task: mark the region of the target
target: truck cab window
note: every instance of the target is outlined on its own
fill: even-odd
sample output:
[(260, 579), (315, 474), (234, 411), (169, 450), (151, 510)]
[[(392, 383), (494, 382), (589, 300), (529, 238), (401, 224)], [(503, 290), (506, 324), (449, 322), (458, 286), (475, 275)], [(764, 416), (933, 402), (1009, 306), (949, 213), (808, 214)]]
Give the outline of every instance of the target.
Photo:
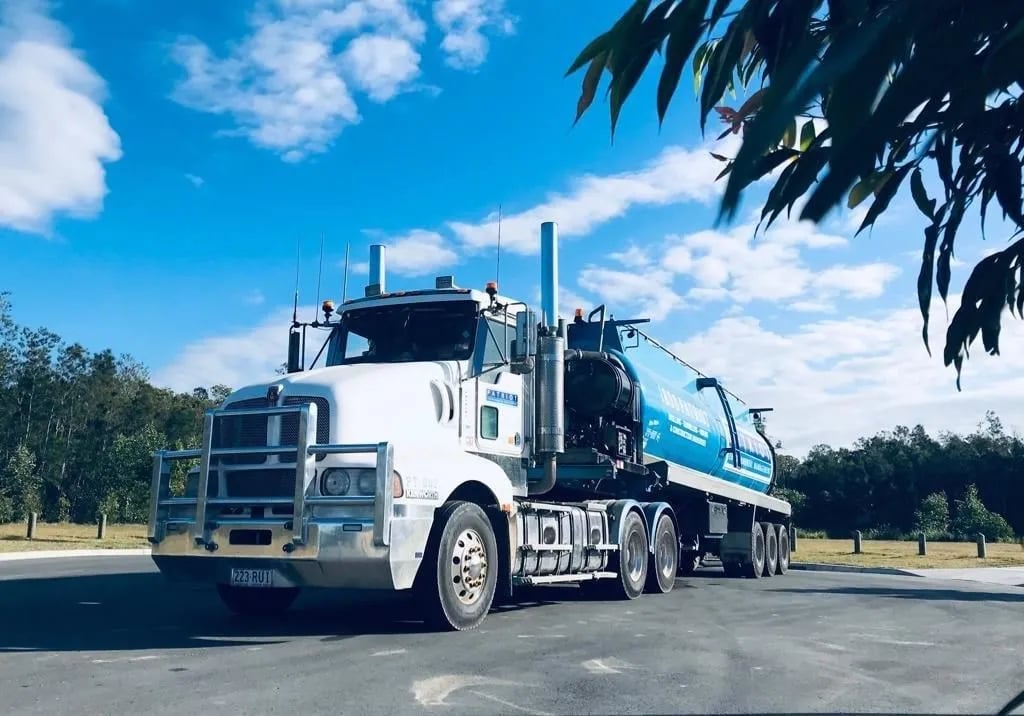
[(336, 365), (359, 363), (386, 363), (469, 359), (472, 352), (476, 330), (476, 303), (469, 301), (438, 301), (350, 309), (343, 314), (340, 325), (333, 334), (327, 364)]

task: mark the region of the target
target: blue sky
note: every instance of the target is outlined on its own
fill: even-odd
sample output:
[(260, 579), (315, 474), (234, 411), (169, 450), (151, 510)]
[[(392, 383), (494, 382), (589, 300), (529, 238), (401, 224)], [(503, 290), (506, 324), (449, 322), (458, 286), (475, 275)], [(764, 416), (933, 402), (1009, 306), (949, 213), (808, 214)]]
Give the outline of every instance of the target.
[[(603, 96), (578, 126), (571, 127), (580, 77), (562, 78), (578, 49), (618, 18), (624, 2), (461, 0), (181, 0), (174, 2), (8, 0), (0, 23), (0, 136), (0, 239), (6, 249), (0, 285), (11, 291), (18, 322), (49, 327), (70, 341), (131, 354), (148, 366), (155, 382), (180, 390), (221, 382), (236, 386), (263, 377), (282, 361), (294, 282), (296, 241), (301, 241), (302, 297), (308, 315), (316, 295), (319, 236), (326, 238), (322, 295), (340, 298), (346, 241), (355, 264), (365, 262), (369, 243), (388, 244), (391, 287), (414, 287), (450, 271), (460, 285), (480, 286), (495, 277), (494, 212), (503, 205), (501, 283), (503, 293), (537, 300), (539, 222), (558, 220), (562, 237), (563, 314), (606, 301), (614, 313), (653, 316), (653, 332), (706, 372), (721, 374), (748, 401), (777, 406), (772, 430), (798, 454), (817, 441), (841, 444), (895, 424), (923, 422), (930, 429), (970, 430), (992, 407), (1011, 425), (1019, 423), (1024, 327), (1008, 323), (1002, 358), (977, 357), (968, 364), (964, 393), (955, 394), (953, 373), (921, 346), (915, 287), (923, 224), (904, 196), (870, 235), (852, 238), (857, 215), (837, 214), (822, 226), (780, 222), (763, 237), (752, 239), (750, 219), (766, 187), (752, 191), (737, 222), (714, 229), (718, 165), (707, 153), (720, 129), (713, 117), (702, 140), (691, 85), (684, 82), (661, 130), (654, 109), (655, 72), (644, 78), (622, 115), (613, 145)], [(971, 265), (1000, 239), (981, 244), (974, 224), (965, 228), (952, 283), (957, 291)], [(937, 303), (932, 335), (941, 337), (944, 309)], [(365, 281), (357, 264), (348, 283), (355, 294)]]

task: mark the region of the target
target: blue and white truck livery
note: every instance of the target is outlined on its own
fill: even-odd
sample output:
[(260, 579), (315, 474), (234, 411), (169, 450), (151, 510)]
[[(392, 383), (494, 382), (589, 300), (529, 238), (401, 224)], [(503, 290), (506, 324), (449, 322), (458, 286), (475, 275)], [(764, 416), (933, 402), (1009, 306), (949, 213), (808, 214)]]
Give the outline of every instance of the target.
[[(550, 221), (541, 225), (541, 316), (525, 304), (499, 295), (493, 282), (483, 292), (457, 287), (450, 276), (437, 277), (434, 288), (388, 293), (385, 283), (385, 248), (371, 247), (370, 282), (362, 297), (323, 306), (325, 320), (292, 324), (287, 373), (237, 390), (205, 415), (201, 448), (155, 454), (149, 535), (154, 563), (169, 578), (213, 583), (227, 607), (242, 614), (284, 612), (303, 588), (414, 590), (425, 619), (445, 629), (469, 629), (481, 624), (495, 600), (511, 597), (518, 586), (572, 582), (615, 599), (670, 592), (678, 575), (691, 573), (708, 554), (719, 558), (728, 576), (767, 577), (788, 571), (791, 506), (770, 494), (777, 466), (761, 409), (748, 408), (718, 382), (688, 365), (639, 329), (643, 319), (614, 319), (602, 306), (569, 322), (559, 317), (557, 226)], [(325, 332), (323, 368), (305, 369), (305, 334), (309, 326)], [(187, 488), (177, 495), (171, 486), (172, 464), (184, 458), (200, 462)]]

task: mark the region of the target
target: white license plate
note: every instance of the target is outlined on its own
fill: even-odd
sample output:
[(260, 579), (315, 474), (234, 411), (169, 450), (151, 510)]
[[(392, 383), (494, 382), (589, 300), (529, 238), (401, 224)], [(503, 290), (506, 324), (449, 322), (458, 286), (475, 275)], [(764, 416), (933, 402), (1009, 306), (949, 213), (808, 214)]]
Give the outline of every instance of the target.
[(275, 586), (275, 571), (271, 569), (231, 568), (230, 584), (233, 586), (243, 587), (270, 588)]

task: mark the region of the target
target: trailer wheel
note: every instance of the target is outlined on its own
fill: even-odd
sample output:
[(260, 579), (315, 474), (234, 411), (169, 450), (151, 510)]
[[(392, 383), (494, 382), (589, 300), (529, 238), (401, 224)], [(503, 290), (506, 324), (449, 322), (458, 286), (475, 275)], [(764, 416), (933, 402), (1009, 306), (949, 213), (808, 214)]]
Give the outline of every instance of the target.
[(498, 575), (498, 559), (496, 541), (492, 526), (484, 511), (477, 504), (461, 501), (453, 501), (445, 504), (438, 510), (431, 536), (428, 555), (421, 565), (417, 580), (425, 619), (430, 625), (445, 629), (462, 631), (476, 628), (488, 614), (494, 598)]
[(778, 558), (776, 566), (776, 574), (783, 575), (788, 571), (790, 560), (790, 554), (789, 531), (787, 525), (775, 525), (774, 527), (777, 533), (778, 549)]
[(777, 534), (774, 524), (763, 522), (761, 526), (765, 539), (765, 558), (762, 573), (763, 577), (770, 577), (776, 574), (778, 554), (778, 547)]
[(760, 524), (755, 522), (752, 527), (751, 536), (751, 543), (749, 557), (749, 561), (744, 564), (744, 571), (746, 576), (757, 579), (761, 578), (763, 573), (765, 560), (765, 536)]
[(658, 518), (655, 528), (652, 532), (653, 548), (653, 559), (648, 566), (645, 589), (649, 593), (667, 593), (672, 590), (679, 565), (679, 545), (674, 523), (668, 512), (663, 512)]
[(231, 586), (226, 584), (217, 584), (218, 594), (223, 604), (231, 611), (242, 616), (253, 617), (277, 616), (287, 611), (299, 595), (299, 588), (275, 588), (267, 589)]

